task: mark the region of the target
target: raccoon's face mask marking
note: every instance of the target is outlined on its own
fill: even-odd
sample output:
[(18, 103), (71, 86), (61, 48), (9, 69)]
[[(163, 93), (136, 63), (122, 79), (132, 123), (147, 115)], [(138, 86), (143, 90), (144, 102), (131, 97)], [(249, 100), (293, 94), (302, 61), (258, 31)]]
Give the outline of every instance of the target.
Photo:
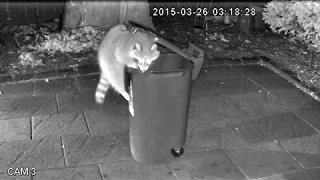
[(135, 68), (138, 69), (142, 72), (143, 72), (147, 71), (150, 66), (153, 62), (155, 60), (160, 56), (160, 52), (157, 50), (157, 46), (156, 44), (152, 44), (151, 47), (147, 48), (146, 47), (142, 47), (141, 44), (137, 43), (136, 43), (130, 55), (133, 59), (136, 65), (132, 65), (137, 67)]

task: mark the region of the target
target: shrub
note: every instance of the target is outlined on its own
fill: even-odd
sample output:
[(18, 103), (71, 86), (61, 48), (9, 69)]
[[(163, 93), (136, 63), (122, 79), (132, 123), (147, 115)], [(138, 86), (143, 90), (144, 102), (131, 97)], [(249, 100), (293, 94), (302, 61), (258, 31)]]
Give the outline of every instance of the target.
[(279, 33), (283, 32), (301, 40), (309, 44), (316, 46), (317, 50), (320, 51), (320, 2), (310, 1), (272, 1), (267, 4), (265, 10), (262, 14), (263, 14), (263, 18), (267, 24), (269, 24), (273, 32)]

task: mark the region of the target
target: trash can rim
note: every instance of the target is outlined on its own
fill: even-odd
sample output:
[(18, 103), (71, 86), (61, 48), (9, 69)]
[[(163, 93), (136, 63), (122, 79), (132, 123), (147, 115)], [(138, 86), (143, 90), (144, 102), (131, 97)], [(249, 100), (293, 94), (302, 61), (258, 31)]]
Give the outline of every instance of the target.
[[(179, 56), (185, 60), (188, 65), (184, 68), (180, 68), (165, 70), (148, 70), (144, 73), (156, 73), (177, 72), (187, 70), (194, 69), (195, 66), (194, 65), (193, 61), (190, 60), (183, 57), (178, 54), (174, 53), (166, 53), (163, 55), (175, 55)], [(127, 72), (131, 73), (134, 72), (141, 72), (137, 69), (135, 69), (127, 67)]]
[[(191, 65), (191, 67), (183, 68), (174, 69), (166, 70), (152, 70), (150, 71), (148, 70), (144, 73), (151, 73), (155, 74), (157, 73), (176, 72), (193, 69), (194, 67), (194, 65)], [(141, 72), (137, 69), (127, 68), (129, 69), (127, 69), (129, 73), (134, 72)]]
[[(193, 62), (189, 62), (191, 61), (187, 62), (191, 65), (188, 65), (188, 67), (184, 68), (171, 69), (167, 70), (148, 70), (144, 73), (151, 73), (155, 74), (156, 73), (176, 72), (188, 70), (192, 70), (194, 67), (194, 66)], [(127, 70), (129, 73), (134, 72), (141, 72), (137, 69), (129, 68), (127, 68)], [(185, 60), (187, 61), (189, 60)]]

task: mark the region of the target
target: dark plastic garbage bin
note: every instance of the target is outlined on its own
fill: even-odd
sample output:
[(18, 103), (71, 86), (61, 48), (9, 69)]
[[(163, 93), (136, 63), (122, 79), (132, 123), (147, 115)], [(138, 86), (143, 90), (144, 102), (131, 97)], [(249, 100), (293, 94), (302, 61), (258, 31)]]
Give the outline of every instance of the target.
[(186, 136), (188, 116), (188, 111), (191, 89), (191, 82), (193, 63), (176, 54), (161, 54), (147, 72), (143, 73), (132, 69), (128, 71), (131, 83), (132, 102), (131, 107), (134, 111), (133, 115), (130, 112), (130, 146), (133, 157), (137, 162), (144, 163), (163, 163), (171, 160), (183, 154), (183, 147), (186, 140)]

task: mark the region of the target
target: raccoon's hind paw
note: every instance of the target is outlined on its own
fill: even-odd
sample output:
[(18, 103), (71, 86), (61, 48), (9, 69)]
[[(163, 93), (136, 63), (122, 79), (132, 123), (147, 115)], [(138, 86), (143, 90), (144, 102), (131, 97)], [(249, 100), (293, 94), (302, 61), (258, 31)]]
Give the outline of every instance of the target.
[(95, 100), (97, 104), (103, 104), (104, 102), (104, 96), (101, 96), (101, 94), (97, 93), (95, 95)]
[(129, 112), (130, 112), (133, 117), (134, 115), (134, 110), (133, 106), (132, 101), (130, 102), (129, 100)]
[(104, 100), (99, 98), (96, 98), (95, 100), (97, 104), (103, 104), (104, 102)]

